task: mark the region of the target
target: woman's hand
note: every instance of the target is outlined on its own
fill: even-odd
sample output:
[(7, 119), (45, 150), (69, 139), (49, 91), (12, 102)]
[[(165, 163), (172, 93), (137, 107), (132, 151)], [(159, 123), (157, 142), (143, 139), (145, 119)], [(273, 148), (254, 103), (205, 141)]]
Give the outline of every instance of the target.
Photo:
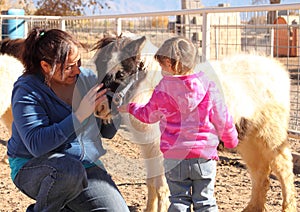
[(122, 105), (118, 107), (118, 111), (122, 113), (124, 113), (128, 112), (128, 105)]
[(79, 121), (81, 123), (93, 113), (94, 113), (95, 109), (98, 105), (103, 103), (103, 102), (107, 101), (107, 98), (105, 94), (107, 90), (108, 89), (104, 89), (100, 91), (99, 91), (103, 86), (103, 84), (99, 84), (101, 85), (97, 85), (91, 88), (87, 94), (82, 99), (78, 108), (74, 113), (77, 118)]

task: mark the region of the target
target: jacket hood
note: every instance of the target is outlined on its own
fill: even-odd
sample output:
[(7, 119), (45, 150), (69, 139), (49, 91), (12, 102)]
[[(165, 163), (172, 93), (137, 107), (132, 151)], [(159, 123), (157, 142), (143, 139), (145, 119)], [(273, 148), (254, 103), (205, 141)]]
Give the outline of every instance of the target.
[(204, 72), (200, 72), (191, 75), (179, 76), (164, 76), (163, 79), (164, 83), (159, 84), (161, 85), (162, 92), (166, 92), (168, 95), (172, 95), (171, 97), (175, 102), (182, 112), (186, 113), (195, 110), (202, 101), (208, 91), (210, 82), (206, 76)]

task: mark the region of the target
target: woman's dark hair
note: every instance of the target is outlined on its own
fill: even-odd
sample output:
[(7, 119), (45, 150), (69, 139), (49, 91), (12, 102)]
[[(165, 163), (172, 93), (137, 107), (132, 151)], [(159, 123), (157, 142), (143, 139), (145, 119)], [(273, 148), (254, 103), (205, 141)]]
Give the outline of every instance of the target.
[(42, 69), (40, 63), (43, 60), (50, 64), (52, 68), (52, 72), (54, 71), (57, 64), (61, 64), (61, 71), (63, 71), (65, 65), (67, 61), (66, 61), (71, 50), (73, 45), (81, 47), (80, 42), (76, 40), (73, 36), (66, 32), (59, 29), (51, 29), (47, 30), (38, 28), (34, 28), (28, 35), (25, 41), (25, 50), (22, 55), (23, 61), (25, 68), (25, 74), (35, 74), (40, 73)]

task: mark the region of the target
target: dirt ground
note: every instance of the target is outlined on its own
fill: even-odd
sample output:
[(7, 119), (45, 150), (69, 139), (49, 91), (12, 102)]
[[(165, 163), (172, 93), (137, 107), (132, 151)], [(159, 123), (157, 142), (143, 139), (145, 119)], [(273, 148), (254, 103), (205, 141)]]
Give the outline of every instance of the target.
[[(103, 160), (106, 167), (115, 180), (127, 203), (130, 207), (131, 211), (141, 211), (145, 208), (147, 192), (145, 181), (145, 171), (143, 167), (143, 162), (140, 156), (139, 147), (128, 140), (126, 132), (121, 129), (117, 135), (111, 140), (105, 140), (104, 145), (108, 151)], [(241, 211), (246, 205), (250, 198), (251, 186), (251, 181), (243, 163), (237, 153), (219, 152), (220, 160), (218, 164), (215, 193), (220, 212)], [(0, 176), (0, 212), (15, 212), (26, 211), (27, 206), (34, 201), (24, 195), (15, 187), (10, 178), (10, 171), (8, 165), (2, 162), (0, 165), (1, 169)], [(280, 184), (275, 178), (271, 176), (271, 182), (270, 189), (268, 193), (268, 207), (269, 211), (274, 212), (281, 211), (281, 206), (282, 200)], [(0, 125), (0, 152), (1, 158), (6, 152), (6, 144), (8, 137), (7, 131)], [(297, 191), (297, 201), (298, 207), (300, 210), (300, 173), (295, 175), (295, 184)], [(291, 140), (291, 146), (294, 152), (300, 153), (300, 141)]]

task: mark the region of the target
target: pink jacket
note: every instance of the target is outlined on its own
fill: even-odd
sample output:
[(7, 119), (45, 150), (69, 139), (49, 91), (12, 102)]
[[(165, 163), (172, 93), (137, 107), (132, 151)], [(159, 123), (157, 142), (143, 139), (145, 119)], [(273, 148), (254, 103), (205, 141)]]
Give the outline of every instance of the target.
[(161, 139), (160, 148), (165, 158), (176, 159), (202, 158), (218, 160), (217, 147), (219, 143), (219, 137), (224, 143), (225, 147), (230, 148), (236, 147), (238, 143), (237, 132), (233, 122), (232, 117), (229, 113), (223, 99), (214, 82), (210, 81), (203, 71), (195, 74), (184, 76), (165, 76), (156, 87), (149, 101), (146, 105), (141, 105), (134, 103), (130, 103), (128, 108), (130, 113), (144, 123), (154, 123), (160, 121)]

